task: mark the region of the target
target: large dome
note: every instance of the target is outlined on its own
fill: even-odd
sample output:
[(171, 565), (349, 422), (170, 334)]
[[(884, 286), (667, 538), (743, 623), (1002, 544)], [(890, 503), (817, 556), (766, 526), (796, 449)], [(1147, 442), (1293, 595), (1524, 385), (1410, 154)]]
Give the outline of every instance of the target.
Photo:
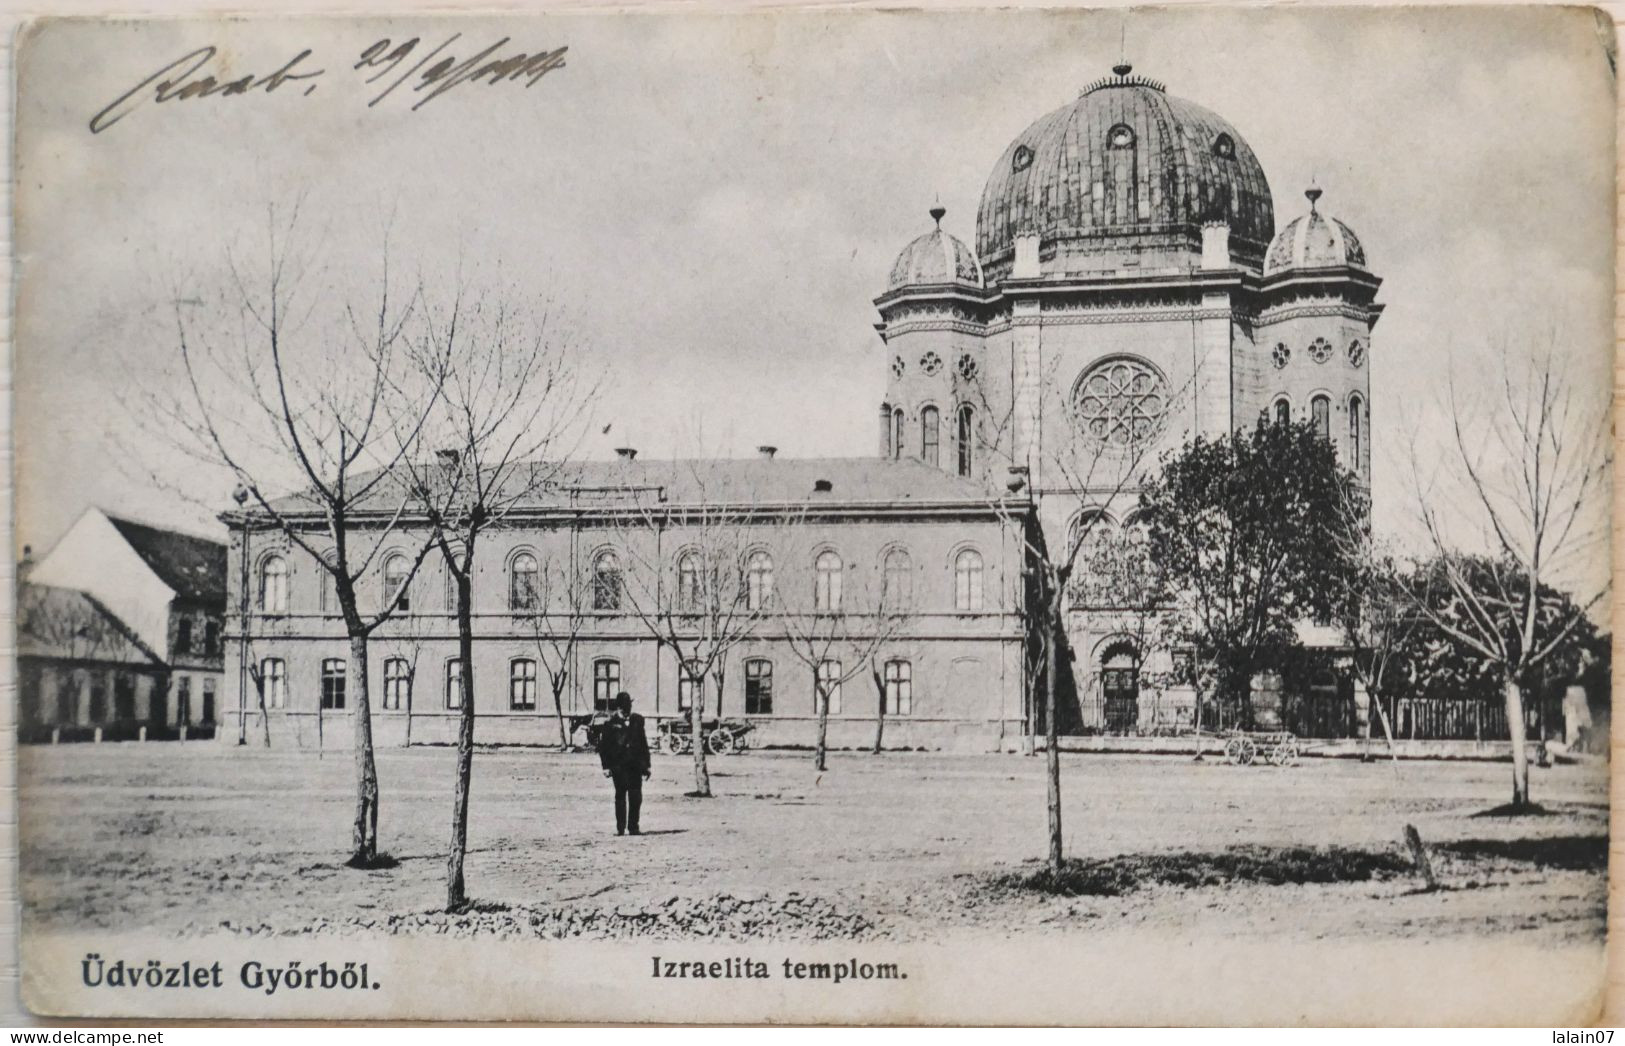
[(1264, 172), (1251, 148), (1228, 122), (1194, 103), (1168, 95), (1159, 82), (1133, 74), (1129, 65), (1119, 65), (1112, 75), (1090, 85), (1078, 99), (1038, 119), (1006, 148), (984, 189), (978, 214), (977, 251), (990, 276), (1007, 271), (1017, 233), (1036, 232), (1047, 257), (1053, 243), (1062, 258), (1158, 247), (1199, 249), (1202, 222), (1220, 217), (1229, 221), (1231, 251), (1239, 258), (1257, 267), (1275, 230), (1271, 194)]

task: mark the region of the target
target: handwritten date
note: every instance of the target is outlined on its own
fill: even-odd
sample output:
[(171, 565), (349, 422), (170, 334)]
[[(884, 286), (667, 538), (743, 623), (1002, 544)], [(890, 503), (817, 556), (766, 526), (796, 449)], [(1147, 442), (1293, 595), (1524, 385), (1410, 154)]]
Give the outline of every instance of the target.
[[(385, 37), (366, 47), (351, 67), (366, 85), (380, 88), (366, 105), (374, 107), (398, 90), (421, 97), (409, 107), (416, 110), (464, 83), (493, 85), (522, 81), (528, 89), (547, 74), (565, 66), (565, 45), (548, 51), (503, 53), (511, 38), (505, 37), (461, 58), (455, 46), (463, 35), (455, 33), (432, 48), (417, 36), (398, 41)], [(88, 121), (91, 133), (102, 133), (145, 104), (295, 91), (307, 96), (313, 93), (327, 70), (313, 67), (313, 50), (306, 48), (271, 72), (222, 78), (216, 63), (218, 48), (206, 45), (170, 61), (121, 94)]]

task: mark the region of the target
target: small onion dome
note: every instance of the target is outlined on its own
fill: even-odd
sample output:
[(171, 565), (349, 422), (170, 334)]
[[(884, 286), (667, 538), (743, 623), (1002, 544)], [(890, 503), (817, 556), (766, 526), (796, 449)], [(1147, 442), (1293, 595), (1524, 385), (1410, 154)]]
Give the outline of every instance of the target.
[(1310, 213), (1288, 223), (1274, 237), (1266, 254), (1263, 274), (1267, 276), (1291, 269), (1306, 269), (1347, 266), (1366, 268), (1366, 258), (1359, 240), (1353, 230), (1339, 220), (1325, 216), (1318, 211), (1317, 203), (1323, 191), (1312, 186), (1305, 194), (1310, 203)]
[(975, 255), (965, 243), (942, 230), (940, 224), (946, 210), (939, 205), (929, 211), (936, 225), (935, 229), (911, 241), (898, 256), (891, 269), (887, 291), (908, 287), (952, 284), (957, 283), (979, 288), (984, 285), (982, 269)]

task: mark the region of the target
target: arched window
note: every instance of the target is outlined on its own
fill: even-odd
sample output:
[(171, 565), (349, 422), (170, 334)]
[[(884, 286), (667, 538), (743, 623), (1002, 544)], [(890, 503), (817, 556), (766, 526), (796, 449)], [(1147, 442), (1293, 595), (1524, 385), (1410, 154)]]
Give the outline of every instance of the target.
[(593, 559), (593, 609), (599, 611), (616, 611), (621, 608), (622, 596), (622, 575), (618, 556), (612, 550), (602, 550)]
[(321, 662), (321, 708), (325, 710), (343, 710), (346, 706), (346, 687), (347, 661), (339, 658), (328, 658)]
[(386, 557), (383, 572), (383, 581), (386, 604), (392, 602), (395, 609), (408, 613), (411, 608), (411, 599), (408, 584), (409, 561), (405, 555), (397, 553)]
[(282, 658), (269, 657), (261, 660), (259, 668), (260, 676), (259, 683), (265, 708), (285, 708), (287, 703), (286, 664)]
[(935, 466), (939, 465), (939, 410), (935, 407), (925, 407), (921, 413), (922, 449), (922, 458), (927, 465)]
[(535, 660), (528, 658), (514, 658), (510, 664), (510, 710), (519, 711), (534, 711), (537, 706), (537, 668)]
[(886, 713), (890, 715), (910, 715), (912, 710), (912, 669), (909, 661), (900, 659), (886, 661), (883, 671)]
[(748, 555), (746, 566), (746, 582), (745, 591), (747, 608), (751, 610), (759, 610), (766, 606), (772, 595), (773, 587), (773, 565), (771, 557), (767, 552), (759, 550)]
[(983, 563), (981, 555), (973, 549), (964, 549), (956, 556), (954, 564), (955, 572), (955, 607), (957, 611), (965, 612), (980, 611), (983, 606)]
[(412, 675), (411, 666), (407, 659), (397, 657), (386, 659), (384, 663), (384, 677), (383, 710), (400, 710), (410, 707), (410, 702)]
[(702, 606), (701, 583), (698, 554), (692, 551), (685, 551), (679, 555), (677, 562), (677, 606), (680, 613), (698, 613)]
[(527, 551), (523, 551), (514, 556), (510, 564), (509, 593), (510, 610), (525, 611), (539, 609), (539, 565), (536, 556)]
[(1285, 426), (1291, 423), (1291, 412), (1290, 401), (1285, 397), (1281, 397), (1274, 402), (1274, 419), (1276, 424)]
[(285, 558), (280, 555), (269, 555), (261, 562), (260, 575), (259, 608), (263, 613), (272, 614), (287, 613), (287, 563)]
[(773, 666), (770, 660), (759, 658), (745, 660), (744, 701), (746, 715), (771, 715), (773, 711)]
[(683, 711), (690, 711), (698, 701), (703, 707), (703, 674), (698, 661), (685, 661), (680, 665), (678, 693), (678, 710)]
[(1349, 403), (1349, 438), (1352, 467), (1356, 470), (1361, 469), (1363, 460), (1363, 399), (1358, 395), (1351, 397)]
[(899, 460), (903, 455), (905, 444), (905, 414), (901, 408), (893, 409), (891, 435), (892, 457)]
[(324, 615), (331, 615), (339, 613), (340, 609), (337, 597), (337, 590), (335, 577), (329, 561), (316, 563), (316, 570), (319, 581), (318, 610)]
[(973, 461), (973, 440), (975, 428), (975, 412), (971, 405), (963, 404), (958, 408), (956, 419), (957, 475), (968, 477), (972, 475)]
[(1330, 399), (1323, 395), (1316, 395), (1311, 402), (1311, 415), (1315, 433), (1322, 439), (1329, 440), (1330, 436), (1329, 417)]
[(840, 611), (842, 595), (843, 564), (840, 556), (832, 550), (825, 550), (816, 557), (815, 564), (815, 611), (822, 613), (833, 613)]
[(609, 712), (615, 695), (621, 690), (621, 666), (619, 660), (612, 658), (599, 658), (593, 662), (593, 711), (598, 712)]
[(889, 459), (893, 456), (891, 435), (892, 421), (892, 410), (888, 404), (883, 403), (880, 407), (880, 454), (883, 459)]
[(464, 698), (464, 670), (463, 661), (459, 658), (448, 658), (445, 664), (445, 708), (450, 709), (462, 709)]
[(815, 673), (814, 714), (818, 713), (819, 697), (821, 693), (827, 702), (827, 712), (832, 715), (841, 713), (841, 687), (842, 669), (841, 662), (831, 659), (824, 659), (819, 662)]
[(912, 567), (909, 555), (904, 549), (894, 548), (886, 552), (883, 560), (882, 601), (885, 610), (894, 613), (909, 608), (912, 600)]

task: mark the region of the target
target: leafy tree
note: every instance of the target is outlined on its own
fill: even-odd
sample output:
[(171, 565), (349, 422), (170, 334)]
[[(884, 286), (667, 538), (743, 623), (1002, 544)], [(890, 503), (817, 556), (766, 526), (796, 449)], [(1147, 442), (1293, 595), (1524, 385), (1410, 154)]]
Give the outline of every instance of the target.
[(1252, 430), (1218, 438), (1201, 437), (1162, 457), (1160, 474), (1141, 490), (1141, 514), (1146, 526), (1150, 561), (1156, 563), (1163, 596), (1173, 609), (1182, 638), (1211, 677), (1220, 703), (1237, 711), (1244, 725), (1251, 725), (1249, 681), (1259, 669), (1280, 662), (1299, 642), (1295, 625), (1304, 619), (1329, 620), (1347, 583), (1348, 561), (1338, 553), (1343, 506), (1351, 500), (1355, 477), (1338, 466), (1333, 448), (1309, 423), (1260, 424)]

